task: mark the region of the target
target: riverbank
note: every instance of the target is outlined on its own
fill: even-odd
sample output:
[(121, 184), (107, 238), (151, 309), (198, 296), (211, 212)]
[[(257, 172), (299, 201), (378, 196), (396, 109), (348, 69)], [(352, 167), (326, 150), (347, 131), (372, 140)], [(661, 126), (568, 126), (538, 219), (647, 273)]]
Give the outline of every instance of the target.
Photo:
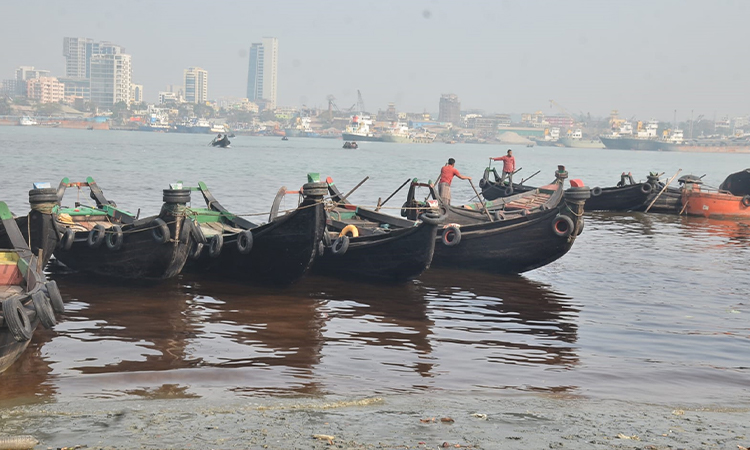
[[(150, 449), (187, 448), (346, 449), (433, 449), (437, 448), (520, 449), (566, 448), (579, 449), (651, 449), (701, 448), (734, 449), (750, 446), (750, 426), (747, 422), (749, 409), (724, 405), (691, 407), (688, 403), (658, 404), (638, 403), (549, 395), (501, 395), (481, 398), (455, 394), (437, 396), (411, 395), (349, 399), (300, 399), (278, 400), (250, 399), (245, 403), (217, 405), (202, 399), (150, 399), (119, 401), (109, 400), (70, 404), (60, 403), (5, 409), (2, 414), (4, 435), (33, 435), (39, 442), (36, 448), (56, 448), (82, 446), (93, 449), (136, 448)], [(152, 395), (180, 395), (167, 390)]]

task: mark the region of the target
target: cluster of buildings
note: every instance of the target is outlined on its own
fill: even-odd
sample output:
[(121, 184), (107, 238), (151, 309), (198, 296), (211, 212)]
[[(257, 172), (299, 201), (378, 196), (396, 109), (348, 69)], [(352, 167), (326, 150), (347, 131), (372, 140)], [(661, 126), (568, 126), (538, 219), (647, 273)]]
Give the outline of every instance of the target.
[[(0, 81), (0, 95), (12, 98), (24, 97), (39, 103), (66, 103), (74, 107), (80, 107), (87, 103), (104, 110), (122, 102), (128, 105), (144, 103), (144, 86), (134, 82), (132, 56), (121, 46), (106, 41), (98, 42), (90, 38), (64, 37), (62, 54), (65, 59), (65, 75), (53, 76), (50, 71), (29, 66), (19, 66), (13, 78)], [(272, 38), (262, 38), (262, 43), (253, 43), (250, 49), (250, 61), (248, 73), (246, 102), (254, 102), (262, 109), (276, 107), (278, 58), (278, 39)], [(182, 84), (169, 86), (158, 94), (159, 104), (189, 103), (206, 104), (209, 100), (209, 87), (208, 72), (200, 67), (191, 67), (184, 70)]]

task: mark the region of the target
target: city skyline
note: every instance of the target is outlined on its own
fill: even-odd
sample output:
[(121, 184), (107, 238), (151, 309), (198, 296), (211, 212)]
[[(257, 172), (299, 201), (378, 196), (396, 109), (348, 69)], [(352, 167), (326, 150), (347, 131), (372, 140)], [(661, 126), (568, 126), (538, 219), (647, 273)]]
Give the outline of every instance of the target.
[[(747, 40), (742, 18), (750, 5), (732, 1), (714, 3), (665, 1), (654, 4), (639, 0), (626, 5), (592, 1), (464, 3), (382, 1), (373, 5), (345, 4), (331, 1), (289, 2), (281, 13), (273, 4), (224, 4), (231, 11), (220, 26), (198, 34), (204, 18), (188, 15), (196, 1), (151, 3), (149, 15), (121, 12), (113, 5), (77, 0), (53, 7), (34, 8), (35, 1), (4, 6), (9, 16), (18, 17), (0, 31), (0, 35), (15, 45), (5, 47), (0, 63), (0, 78), (9, 78), (18, 66), (31, 66), (51, 71), (53, 76), (63, 77), (65, 71), (59, 43), (64, 36), (86, 36), (123, 45), (133, 57), (133, 81), (144, 86), (145, 100), (153, 103), (166, 85), (180, 82), (185, 67), (201, 66), (211, 74), (211, 97), (242, 97), (246, 92), (250, 45), (261, 36), (276, 36), (284, 49), (278, 61), (278, 106), (326, 107), (326, 96), (333, 95), (342, 110), (357, 102), (357, 90), (361, 91), (369, 110), (384, 109), (394, 101), (400, 110), (437, 112), (440, 95), (451, 91), (461, 99), (462, 109), (514, 113), (542, 110), (548, 114), (559, 113), (548, 100), (552, 99), (573, 113), (604, 117), (617, 108), (622, 116), (671, 120), (676, 109), (679, 121), (698, 113), (717, 117), (747, 114), (750, 96), (743, 80), (747, 62), (736, 56), (731, 43)], [(28, 30), (30, 22), (36, 24), (34, 40), (13, 39)], [(697, 63), (708, 57), (714, 64)], [(163, 17), (171, 19), (165, 27)]]

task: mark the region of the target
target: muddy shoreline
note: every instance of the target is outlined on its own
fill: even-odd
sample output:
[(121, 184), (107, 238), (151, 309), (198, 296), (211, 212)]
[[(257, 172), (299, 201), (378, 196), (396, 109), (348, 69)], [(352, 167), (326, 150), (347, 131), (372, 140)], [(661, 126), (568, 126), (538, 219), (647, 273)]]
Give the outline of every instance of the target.
[(670, 404), (653, 404), (544, 395), (503, 396), (475, 398), (466, 395), (426, 396), (405, 395), (356, 399), (308, 399), (251, 401), (229, 405), (220, 405), (197, 399), (100, 401), (50, 404), (9, 408), (2, 412), (2, 435), (33, 435), (39, 442), (37, 449), (82, 446), (89, 448), (114, 449), (218, 448), (317, 449), (333, 448), (354, 449), (469, 448), (486, 449), (530, 449), (553, 448), (593, 449), (651, 449), (704, 448), (733, 449), (750, 445), (749, 406)]

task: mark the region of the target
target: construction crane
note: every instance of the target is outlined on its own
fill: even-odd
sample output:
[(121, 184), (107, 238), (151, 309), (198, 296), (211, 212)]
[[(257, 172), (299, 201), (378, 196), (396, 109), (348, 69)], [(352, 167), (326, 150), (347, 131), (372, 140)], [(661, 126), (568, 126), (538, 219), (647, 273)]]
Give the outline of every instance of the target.
[(575, 123), (580, 122), (580, 120), (578, 119), (571, 113), (565, 108), (561, 105), (553, 100), (549, 100), (550, 102), (550, 107), (555, 107), (566, 116), (570, 118)]
[(358, 98), (356, 105), (358, 109), (358, 111), (363, 113), (366, 112), (364, 103), (360, 90), (357, 90)]

